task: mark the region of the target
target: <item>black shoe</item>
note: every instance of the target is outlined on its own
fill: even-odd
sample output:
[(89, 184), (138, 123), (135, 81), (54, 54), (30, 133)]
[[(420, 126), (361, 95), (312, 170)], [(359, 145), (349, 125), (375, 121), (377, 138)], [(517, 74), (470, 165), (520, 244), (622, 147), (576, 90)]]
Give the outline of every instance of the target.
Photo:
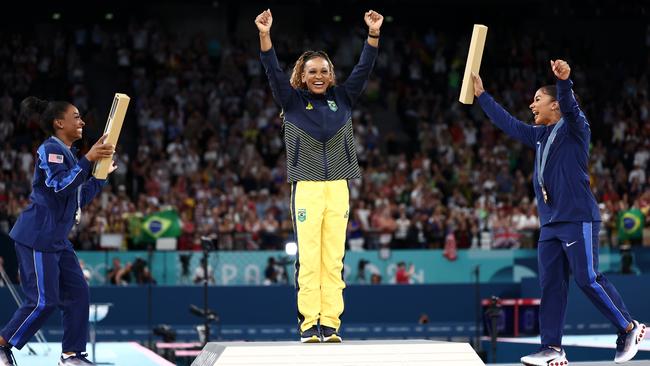
[(17, 365), (17, 364), (14, 357), (10, 347), (8, 346), (0, 346), (0, 366), (13, 366)]
[(301, 333), (301, 339), (300, 339), (302, 343), (320, 343), (321, 341), (320, 333), (317, 326), (315, 325), (310, 328), (302, 332)]
[(342, 341), (342, 337), (340, 336), (335, 328), (322, 325), (321, 326), (321, 331), (323, 339), (323, 342), (330, 343), (341, 343)]

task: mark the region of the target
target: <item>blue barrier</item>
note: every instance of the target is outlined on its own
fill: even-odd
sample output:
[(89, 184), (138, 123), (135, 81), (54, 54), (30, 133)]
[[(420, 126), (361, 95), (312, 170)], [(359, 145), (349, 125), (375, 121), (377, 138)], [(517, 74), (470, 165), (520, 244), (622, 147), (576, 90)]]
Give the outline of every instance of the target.
[[(344, 292), (346, 308), (343, 317), (344, 331), (352, 338), (375, 338), (382, 335), (406, 338), (472, 336), (475, 331), (476, 302), (474, 285), (468, 284), (448, 284), (444, 285), (350, 285)], [(295, 292), (291, 286), (217, 286), (209, 288), (209, 304), (221, 317), (222, 338), (255, 340), (272, 339), (292, 339), (296, 324)], [(114, 304), (106, 319), (99, 323), (99, 339), (107, 341), (131, 339), (146, 340), (148, 336), (147, 288), (142, 286), (120, 287), (99, 286), (91, 289), (92, 302), (110, 302)], [(203, 292), (201, 287), (152, 286), (152, 325), (167, 324), (180, 331), (179, 339), (190, 340), (197, 339), (193, 327), (202, 321), (189, 312), (190, 303), (203, 307)], [(571, 288), (566, 334), (601, 333), (612, 333), (613, 329), (577, 288)], [(647, 288), (650, 275), (638, 276), (609, 276), (622, 294), (631, 312), (640, 319), (650, 319), (650, 292), (639, 290)], [(493, 295), (503, 298), (534, 297), (539, 296), (536, 280), (527, 280), (522, 283), (482, 283), (480, 298), (488, 298)], [(6, 323), (16, 307), (6, 288), (0, 288), (0, 326)], [(60, 316), (56, 314), (47, 321), (46, 330), (54, 337), (60, 334)], [(418, 323), (424, 313), (428, 317), (428, 324)]]
[[(414, 334), (438, 337), (473, 334), (476, 310), (473, 285), (387, 285), (383, 286), (363, 285), (352, 285), (345, 290), (346, 306), (343, 321), (349, 335), (355, 338), (374, 338), (378, 329), (387, 336), (409, 337)], [(289, 286), (226, 286), (209, 288), (209, 306), (219, 314), (225, 338), (230, 339), (291, 339), (296, 326), (295, 290)], [(98, 325), (100, 340), (147, 339), (147, 288), (138, 286), (128, 287), (95, 287), (91, 289), (92, 302), (109, 302), (114, 304), (106, 318)], [(203, 321), (189, 312), (190, 303), (203, 307), (203, 292), (201, 287), (182, 287), (162, 286), (151, 288), (153, 309), (151, 325), (168, 324), (175, 328), (185, 329), (184, 339), (195, 339), (196, 335), (192, 327)], [(518, 287), (512, 284), (486, 284), (481, 287), (481, 297), (495, 295), (507, 297), (518, 296)], [(0, 324), (6, 323), (16, 307), (7, 290), (0, 287)], [(60, 315), (55, 313), (46, 324), (47, 334), (60, 335)], [(418, 324), (423, 313), (428, 317), (428, 324)], [(244, 329), (259, 329), (253, 335)], [(272, 329), (286, 329), (280, 333)], [(112, 330), (109, 334), (103, 330)]]

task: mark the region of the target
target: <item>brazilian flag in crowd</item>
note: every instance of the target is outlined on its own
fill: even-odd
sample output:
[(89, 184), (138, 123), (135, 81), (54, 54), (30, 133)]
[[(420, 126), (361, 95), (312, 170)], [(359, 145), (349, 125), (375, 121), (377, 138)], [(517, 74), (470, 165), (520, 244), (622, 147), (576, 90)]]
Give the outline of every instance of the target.
[(157, 212), (141, 217), (131, 216), (129, 219), (129, 230), (133, 242), (137, 244), (142, 243), (154, 243), (158, 238), (171, 237), (179, 237), (181, 234), (181, 221), (178, 213), (174, 210), (166, 210)]
[(618, 222), (618, 235), (619, 241), (632, 240), (639, 240), (642, 238), (642, 234), (644, 223), (645, 218), (642, 212), (638, 208), (633, 208), (619, 213)]

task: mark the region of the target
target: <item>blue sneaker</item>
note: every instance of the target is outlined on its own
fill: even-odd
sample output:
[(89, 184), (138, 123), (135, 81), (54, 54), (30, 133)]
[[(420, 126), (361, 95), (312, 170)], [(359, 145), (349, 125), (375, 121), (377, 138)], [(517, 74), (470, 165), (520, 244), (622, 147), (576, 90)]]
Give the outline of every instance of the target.
[(639, 349), (640, 344), (645, 335), (646, 326), (633, 319), (634, 328), (628, 332), (618, 333), (618, 337), (616, 343), (615, 363), (621, 363), (629, 361), (635, 356)]
[(62, 355), (59, 361), (58, 366), (85, 366), (96, 365), (87, 359), (88, 353), (77, 352), (76, 354), (70, 356)]
[(301, 339), (299, 340), (303, 343), (320, 343), (321, 341), (320, 333), (317, 326), (315, 325), (310, 328), (300, 333)]
[(17, 364), (14, 357), (10, 347), (6, 346), (0, 346), (0, 366), (13, 366), (17, 365)]
[(321, 333), (323, 338), (323, 342), (330, 343), (341, 343), (342, 339), (335, 328), (327, 326), (321, 325)]

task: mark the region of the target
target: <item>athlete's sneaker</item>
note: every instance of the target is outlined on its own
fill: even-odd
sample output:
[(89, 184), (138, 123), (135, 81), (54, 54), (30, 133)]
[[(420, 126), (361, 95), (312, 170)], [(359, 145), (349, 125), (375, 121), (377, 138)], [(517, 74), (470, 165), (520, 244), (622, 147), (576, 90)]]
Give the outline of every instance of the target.
[(310, 328), (302, 332), (301, 333), (301, 339), (300, 339), (302, 343), (320, 343), (321, 341), (320, 333), (317, 326), (315, 325)]
[(89, 366), (96, 365), (87, 359), (88, 355), (89, 354), (85, 353), (78, 352), (75, 354), (70, 356), (62, 355), (59, 361), (58, 366)]
[(10, 347), (6, 346), (0, 346), (0, 366), (12, 366), (16, 365), (16, 362)]
[(645, 335), (646, 328), (645, 324), (639, 322), (633, 319), (634, 328), (628, 332), (619, 332), (616, 345), (615, 363), (621, 363), (629, 361), (635, 356), (639, 349), (640, 344)]
[(321, 335), (322, 333), (323, 342), (330, 343), (341, 343), (342, 339), (335, 328), (321, 325)]
[(530, 355), (522, 357), (520, 360), (524, 365), (533, 366), (565, 366), (569, 364), (568, 360), (567, 360), (565, 351), (561, 348), (560, 352), (549, 346), (542, 346), (539, 351)]

